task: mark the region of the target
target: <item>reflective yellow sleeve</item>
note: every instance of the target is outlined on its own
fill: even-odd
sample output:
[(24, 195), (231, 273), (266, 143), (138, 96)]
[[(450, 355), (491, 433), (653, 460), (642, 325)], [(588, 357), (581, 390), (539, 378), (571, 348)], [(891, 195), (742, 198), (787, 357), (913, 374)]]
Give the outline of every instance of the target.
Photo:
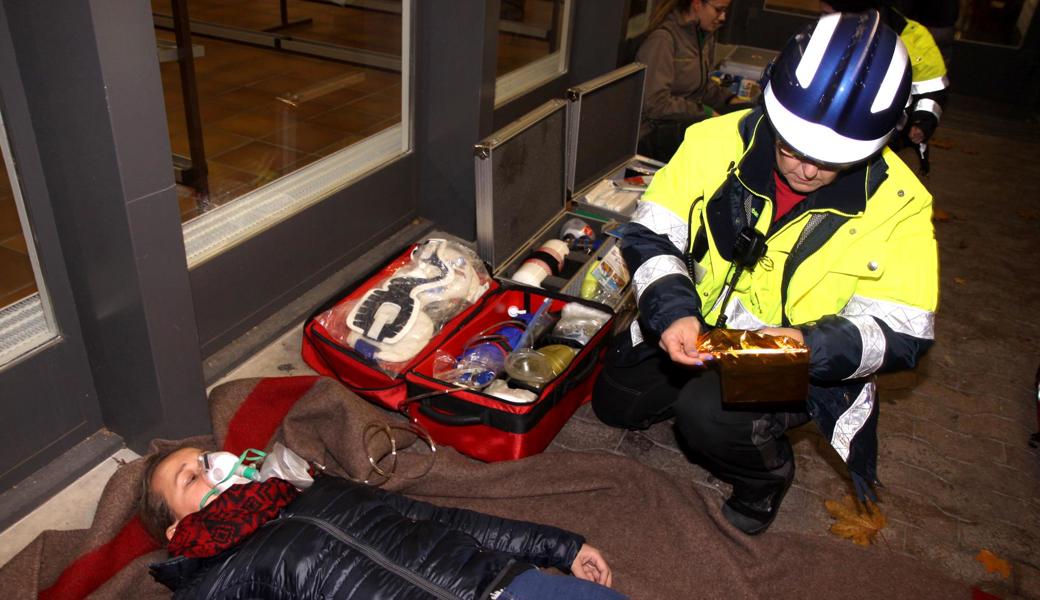
[[(912, 80), (915, 87), (919, 84), (928, 85), (931, 89), (923, 91), (913, 90), (914, 95), (945, 88), (948, 84), (946, 77), (947, 71), (941, 53), (928, 29), (916, 21), (907, 19), (907, 25), (901, 33), (900, 38), (906, 47), (911, 62)], [(942, 83), (941, 87), (934, 87), (938, 83)]]

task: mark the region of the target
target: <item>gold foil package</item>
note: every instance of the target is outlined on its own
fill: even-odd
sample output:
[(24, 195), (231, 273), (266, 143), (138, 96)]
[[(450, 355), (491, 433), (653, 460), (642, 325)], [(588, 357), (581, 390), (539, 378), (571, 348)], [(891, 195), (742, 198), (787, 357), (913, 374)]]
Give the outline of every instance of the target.
[(796, 340), (785, 336), (769, 336), (754, 331), (721, 329), (713, 329), (700, 338), (698, 345), (701, 352), (711, 353), (715, 359), (708, 364), (719, 372), (722, 390), (723, 402), (729, 404), (774, 404), (804, 402), (808, 393), (808, 370), (810, 354), (808, 348)]

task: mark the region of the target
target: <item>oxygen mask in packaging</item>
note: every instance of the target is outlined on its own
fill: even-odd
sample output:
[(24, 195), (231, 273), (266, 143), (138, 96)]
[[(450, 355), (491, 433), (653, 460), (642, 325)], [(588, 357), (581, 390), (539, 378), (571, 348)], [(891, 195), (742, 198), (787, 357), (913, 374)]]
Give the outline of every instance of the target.
[(478, 334), (467, 342), (459, 356), (454, 357), (440, 350), (435, 358), (433, 375), (437, 379), (463, 387), (478, 389), (485, 387), (497, 378), (503, 370), (506, 357), (523, 337), (528, 324), (523, 320), (513, 320), (500, 323)]
[[(549, 312), (552, 302), (552, 298), (546, 298), (533, 316), (524, 335), (510, 354), (506, 357), (505, 366), (506, 371), (513, 380), (537, 387), (551, 380), (565, 368), (566, 364), (554, 373), (555, 360), (548, 360), (543, 352), (534, 348), (535, 343), (553, 324), (555, 317)], [(565, 360), (568, 364), (576, 352)]]
[(560, 375), (567, 367), (578, 353), (578, 349), (560, 344), (551, 344), (535, 350), (530, 348), (515, 352), (509, 356), (506, 366), (508, 373), (513, 380), (538, 388)]
[(202, 499), (199, 508), (203, 508), (213, 497), (225, 491), (233, 485), (264, 481), (271, 477), (277, 477), (290, 483), (299, 489), (304, 489), (310, 486), (313, 480), (309, 472), (309, 463), (280, 443), (276, 443), (271, 452), (267, 453), (254, 449), (248, 449), (239, 456), (226, 451), (204, 452), (198, 458), (203, 475), (212, 488)]

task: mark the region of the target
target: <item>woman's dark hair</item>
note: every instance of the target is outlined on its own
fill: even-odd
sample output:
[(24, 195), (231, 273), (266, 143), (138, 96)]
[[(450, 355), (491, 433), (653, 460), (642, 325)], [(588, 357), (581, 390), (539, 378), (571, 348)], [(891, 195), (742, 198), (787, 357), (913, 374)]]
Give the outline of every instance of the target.
[(138, 512), (140, 520), (148, 533), (164, 547), (167, 543), (166, 530), (176, 519), (164, 497), (153, 488), (152, 482), (155, 472), (159, 464), (173, 453), (182, 449), (192, 447), (188, 445), (184, 445), (159, 451), (147, 457), (145, 469), (141, 482), (138, 499)]
[(650, 33), (660, 26), (672, 11), (677, 8), (683, 11), (688, 11), (692, 6), (694, 0), (663, 0), (656, 4), (650, 18), (647, 30)]

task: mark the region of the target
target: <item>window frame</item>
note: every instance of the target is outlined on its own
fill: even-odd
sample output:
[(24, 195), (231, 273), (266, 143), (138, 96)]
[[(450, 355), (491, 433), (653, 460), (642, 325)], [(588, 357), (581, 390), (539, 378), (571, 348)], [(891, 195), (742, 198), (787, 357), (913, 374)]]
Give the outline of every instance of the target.
[(560, 13), (560, 44), (556, 51), (524, 66), (495, 78), (495, 88), (494, 105), (496, 109), (518, 98), (567, 73), (569, 68), (575, 8), (575, 0), (564, 0)]
[(43, 274), (28, 213), (26, 209), (20, 181), (2, 110), (0, 110), (0, 154), (7, 172), (12, 194), (22, 233), (25, 239), (28, 256), (38, 291), (9, 305), (0, 307), (0, 372), (12, 364), (31, 355), (60, 338), (60, 332)]
[(327, 199), (361, 179), (393, 163), (414, 150), (412, 81), (413, 83), (414, 0), (404, 0), (401, 5), (401, 121), (397, 123), (254, 190), (248, 192), (182, 224), (189, 271), (315, 205)]

